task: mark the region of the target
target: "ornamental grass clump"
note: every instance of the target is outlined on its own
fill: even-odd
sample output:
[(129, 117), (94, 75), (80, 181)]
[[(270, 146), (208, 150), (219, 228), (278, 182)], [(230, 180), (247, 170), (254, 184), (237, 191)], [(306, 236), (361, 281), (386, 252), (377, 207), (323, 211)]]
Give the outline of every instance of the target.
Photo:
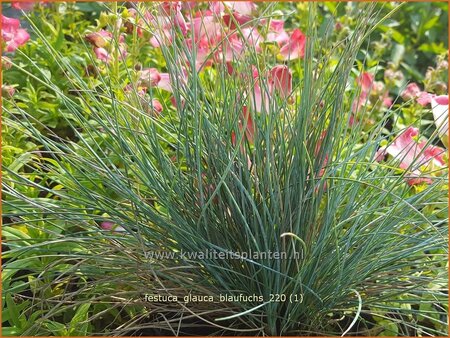
[[(383, 331), (403, 335), (444, 335), (446, 310), (446, 160), (443, 148), (427, 151), (438, 138), (437, 131), (412, 151), (399, 149), (398, 133), (385, 130), (394, 112), (388, 109), (381, 120), (363, 132), (364, 107), (355, 108), (366, 88), (353, 89), (355, 58), (382, 17), (380, 4), (353, 4), (356, 27), (342, 42), (330, 40), (331, 25), (318, 26), (316, 4), (310, 4), (306, 30), (284, 28), (282, 20), (272, 16), (273, 4), (231, 2), (193, 5), (174, 3), (139, 3), (127, 9), (114, 5), (100, 16), (99, 27), (86, 32), (72, 32), (85, 45), (83, 58), (88, 74), (58, 50), (30, 19), (34, 37), (61, 71), (50, 76), (36, 67), (24, 67), (11, 60), (15, 68), (50, 90), (70, 117), (65, 119), (73, 137), (62, 136), (39, 121), (17, 103), (3, 106), (7, 125), (25, 127), (27, 137), (43, 147), (27, 166), (40, 179), (5, 168), (3, 187), (8, 253), (4, 269), (13, 282), (17, 268), (30, 270), (27, 284), (32, 293), (28, 311), (42, 311), (40, 318), (26, 331), (27, 336), (42, 330), (55, 333), (65, 310), (83, 304), (83, 325), (71, 332), (121, 335), (139, 334), (284, 335), (374, 335)], [(19, 237), (14, 223), (28, 228), (30, 236)], [(19, 185), (40, 192), (31, 197), (20, 192)], [(13, 292), (15, 284), (11, 281), (4, 292)], [(59, 77), (63, 75), (66, 89), (62, 88)]]

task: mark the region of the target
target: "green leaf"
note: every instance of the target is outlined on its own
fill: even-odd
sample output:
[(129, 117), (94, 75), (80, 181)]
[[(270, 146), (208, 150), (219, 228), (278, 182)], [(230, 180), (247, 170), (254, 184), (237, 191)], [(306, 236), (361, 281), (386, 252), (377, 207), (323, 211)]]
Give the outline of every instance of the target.
[(88, 313), (91, 303), (85, 303), (78, 307), (78, 308), (74, 316), (70, 322), (69, 327), (69, 335), (74, 336), (82, 336), (86, 334), (88, 323), (83, 323), (79, 325), (81, 322), (86, 321), (88, 317)]
[(59, 51), (63, 46), (65, 40), (64, 36), (64, 32), (63, 32), (62, 28), (59, 28), (57, 38), (54, 44), (55, 49)]
[(11, 295), (12, 294), (6, 294), (5, 297), (6, 303), (6, 307), (3, 311), (9, 312), (9, 320), (11, 324), (19, 330), (21, 330), (22, 326), (22, 322), (20, 319), (20, 313), (17, 305), (14, 301)]
[(14, 161), (9, 167), (8, 169), (16, 173), (26, 164), (33, 158), (33, 154), (29, 153), (24, 153), (15, 160)]
[(391, 34), (393, 40), (400, 44), (402, 44), (405, 42), (405, 38), (403, 34), (397, 30), (391, 27), (380, 25), (379, 28), (383, 31), (389, 34)]
[(395, 322), (387, 320), (383, 320), (378, 322), (378, 324), (382, 326), (384, 330), (379, 333), (379, 336), (398, 336), (398, 326)]
[(67, 330), (65, 325), (61, 323), (53, 321), (47, 320), (49, 321), (44, 322), (45, 327), (50, 331), (56, 336), (67, 336)]
[(425, 23), (422, 29), (425, 31), (430, 29), (433, 28), (440, 19), (440, 16), (436, 15), (437, 16), (434, 16), (429, 20)]
[(5, 336), (19, 336), (20, 334), (20, 330), (19, 330), (15, 327), (3, 327), (2, 325), (2, 335)]
[(435, 54), (441, 54), (446, 52), (447, 50), (444, 46), (444, 44), (442, 43), (437, 44), (433, 42), (434, 43), (428, 43), (422, 44), (419, 48), (420, 51), (427, 52)]

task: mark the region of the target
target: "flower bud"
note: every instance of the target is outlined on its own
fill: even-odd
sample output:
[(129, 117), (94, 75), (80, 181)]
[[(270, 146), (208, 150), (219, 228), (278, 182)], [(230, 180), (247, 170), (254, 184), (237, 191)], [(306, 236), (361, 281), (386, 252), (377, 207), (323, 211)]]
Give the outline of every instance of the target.
[(10, 69), (12, 66), (12, 64), (11, 59), (5, 56), (2, 56), (2, 68), (6, 70)]
[(112, 34), (111, 33), (104, 30), (100, 30), (99, 32), (95, 32), (87, 34), (86, 33), (85, 39), (95, 47), (100, 48), (106, 47), (108, 43), (111, 38), (112, 38)]
[(12, 98), (15, 93), (15, 88), (13, 86), (4, 84), (2, 86), (2, 96), (8, 98)]

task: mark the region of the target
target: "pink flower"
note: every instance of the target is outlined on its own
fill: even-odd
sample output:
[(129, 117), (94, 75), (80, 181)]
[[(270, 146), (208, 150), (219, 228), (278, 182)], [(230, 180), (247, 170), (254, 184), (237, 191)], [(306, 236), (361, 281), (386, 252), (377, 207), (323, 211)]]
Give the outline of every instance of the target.
[[(172, 80), (169, 73), (161, 73), (159, 74), (161, 78), (158, 84), (157, 83), (157, 87), (168, 92), (173, 93), (173, 87)], [(178, 78), (181, 83), (181, 85), (186, 85), (187, 83), (187, 75), (188, 77), (187, 71), (183, 69), (182, 74), (182, 75), (178, 77)], [(170, 99), (174, 107), (178, 106), (176, 98), (173, 95)], [(183, 106), (185, 102), (185, 101), (182, 97), (179, 103)]]
[(190, 27), (194, 33), (194, 37), (195, 41), (199, 41), (206, 37), (209, 43), (214, 44), (221, 39), (221, 27), (215, 17), (206, 13), (199, 13), (199, 16), (193, 19), (190, 23)]
[(30, 37), (26, 30), (20, 28), (20, 21), (17, 19), (9, 18), (2, 15), (2, 38), (6, 45), (6, 52), (13, 52), (19, 47), (23, 45), (28, 41)]
[(84, 38), (95, 47), (100, 48), (105, 47), (109, 42), (112, 38), (112, 33), (104, 30), (103, 29), (99, 31), (87, 34)]
[(352, 112), (357, 112), (363, 106), (367, 103), (371, 102), (370, 98), (372, 98), (372, 103), (377, 102), (381, 102), (382, 106), (387, 107), (387, 108), (391, 107), (393, 102), (391, 97), (389, 97), (389, 93), (386, 89), (384, 83), (380, 81), (374, 81), (374, 74), (366, 72), (362, 72), (356, 79), (357, 87), (358, 85), (361, 89), (359, 97), (352, 103)]
[(164, 30), (160, 33), (161, 32), (153, 32), (153, 36), (150, 39), (150, 43), (154, 48), (158, 48), (165, 44), (166, 45), (170, 45), (172, 42), (172, 38), (171, 34), (169, 30)]
[(213, 13), (219, 16), (222, 16), (225, 26), (232, 30), (236, 29), (236, 21), (239, 25), (243, 25), (252, 20), (257, 7), (253, 2), (247, 1), (226, 1), (221, 3), (217, 2), (213, 2), (210, 8)]
[(431, 145), (426, 145), (428, 141), (422, 141), (421, 143), (417, 143), (413, 138), (418, 136), (418, 128), (409, 127), (395, 139), (393, 143), (389, 146), (380, 148), (377, 153), (375, 159), (378, 161), (382, 161), (387, 154), (391, 155), (395, 160), (400, 161), (399, 166), (401, 169), (408, 170), (408, 174), (406, 175), (407, 181), (410, 185), (418, 184), (423, 182), (430, 183), (432, 179), (421, 177), (424, 170), (436, 168), (441, 168), (445, 166), (445, 162), (443, 158), (445, 150), (439, 147)]
[(368, 92), (362, 91), (361, 91), (360, 95), (357, 99), (353, 101), (352, 106), (352, 112), (356, 113), (358, 111), (368, 102)]
[(240, 26), (244, 25), (254, 19), (253, 18), (252, 16), (244, 15), (241, 14), (236, 12), (234, 12), (230, 15), (231, 14), (224, 14), (222, 18), (225, 25), (227, 27), (231, 30), (235, 30), (237, 28), (236, 24), (237, 22)]
[(412, 83), (408, 84), (401, 94), (401, 97), (406, 101), (413, 99), (419, 96), (422, 92), (418, 85), (415, 83)]
[(435, 96), (434, 99), (435, 102), (440, 105), (447, 105), (447, 107), (449, 103), (449, 99), (448, 95), (442, 95), (438, 96)]
[(197, 6), (198, 2), (199, 1), (182, 1), (182, 9), (185, 10), (191, 10), (195, 8)]
[(149, 68), (147, 69), (143, 69), (141, 72), (139, 79), (139, 83), (140, 85), (148, 88), (149, 87), (153, 87), (157, 85), (161, 79), (161, 76), (157, 69), (153, 68)]
[(154, 112), (158, 115), (163, 111), (163, 107), (161, 103), (156, 99), (152, 99), (152, 107)]
[(162, 5), (159, 12), (155, 15), (149, 12), (144, 13), (145, 20), (150, 25), (151, 31), (153, 35), (150, 41), (151, 45), (156, 48), (161, 47), (161, 45), (165, 45), (169, 46), (172, 42), (172, 37), (173, 21), (171, 17), (166, 14), (166, 8), (165, 10)]
[(33, 9), (35, 4), (35, 2), (21, 1), (16, 1), (11, 3), (11, 7), (15, 9), (20, 10), (28, 11)]
[(104, 62), (109, 62), (110, 60), (110, 56), (108, 52), (105, 48), (94, 48), (94, 52), (97, 58), (98, 59)]
[(289, 36), (284, 29), (284, 21), (282, 20), (271, 20), (269, 26), (269, 31), (266, 38), (265, 42), (275, 42), (280, 46), (285, 44), (289, 42), (290, 37)]
[(173, 90), (171, 84), (170, 78), (168, 73), (159, 73), (160, 77), (160, 80), (157, 87), (169, 92), (173, 92)]
[(425, 92), (420, 92), (420, 93), (417, 98), (417, 103), (418, 103), (424, 107), (431, 103), (432, 99), (434, 96), (434, 94), (432, 94)]
[(251, 109), (257, 112), (267, 111), (268, 112), (270, 108), (271, 97), (276, 94), (285, 99), (291, 95), (292, 91), (292, 75), (288, 67), (284, 65), (276, 65), (267, 73), (268, 87), (266, 91), (265, 88), (261, 88), (258, 79), (259, 74), (255, 66), (253, 69), (253, 79), (251, 93), (249, 96), (250, 104)]
[[(240, 131), (241, 133), (245, 126), (245, 130), (244, 139), (248, 140), (248, 142), (253, 143), (254, 141), (254, 136), (255, 130), (252, 118), (250, 112), (247, 108), (248, 107), (244, 106), (243, 109), (241, 117), (239, 118), (238, 125)], [(236, 135), (234, 131), (233, 131), (231, 135), (233, 145), (236, 145)]]
[(231, 10), (236, 12), (240, 14), (249, 16), (253, 15), (257, 8), (256, 4), (255, 4), (251, 1), (224, 1), (223, 3)]
[[(261, 52), (262, 49), (259, 45), (263, 40), (262, 36), (259, 34), (258, 30), (254, 27), (250, 28), (243, 28), (241, 29), (244, 40), (250, 45), (254, 47), (257, 52)], [(245, 46), (248, 48), (251, 46)]]
[(101, 221), (100, 227), (104, 230), (106, 230), (114, 232), (126, 232), (126, 229), (112, 222), (106, 221), (102, 222)]
[(272, 68), (269, 73), (269, 82), (271, 87), (271, 91), (279, 94), (281, 98), (285, 99), (291, 94), (292, 90), (292, 75), (288, 67), (284, 65), (277, 65)]
[(163, 110), (163, 107), (161, 103), (156, 99), (152, 99), (150, 102), (147, 97), (145, 95), (140, 97), (140, 104), (143, 111), (148, 114), (155, 117), (159, 116)]
[(257, 112), (262, 112), (263, 111), (268, 112), (270, 107), (270, 98), (269, 93), (260, 87), (256, 79), (255, 78), (255, 82), (253, 86), (253, 95), (254, 96), (250, 95), (250, 105), (252, 109), (253, 110)]
[(173, 27), (179, 28), (182, 34), (186, 35), (189, 29), (189, 26), (181, 12), (182, 2), (178, 1), (173, 1), (171, 2), (161, 2), (158, 11), (155, 15), (147, 11), (144, 15), (145, 19), (150, 25), (153, 36), (150, 40), (151, 45), (156, 48), (157, 48), (164, 44), (169, 46), (172, 42)]
[(183, 35), (187, 35), (186, 34), (188, 30), (188, 26), (184, 17), (182, 13), (181, 14), (182, 2), (180, 1), (171, 1), (169, 2), (163, 2), (161, 5), (161, 15), (165, 16), (169, 19), (174, 21), (173, 22), (181, 31)]
[[(411, 83), (404, 90), (401, 95), (404, 100), (416, 99), (417, 103), (424, 107), (430, 104), (436, 109), (433, 112), (436, 120), (436, 116), (439, 112), (443, 113), (442, 109), (448, 109), (448, 96), (442, 95), (444, 96), (437, 96), (428, 92), (422, 91), (416, 83)], [(447, 108), (444, 107), (447, 106)]]
[(304, 57), (305, 46), (306, 42), (306, 36), (302, 33), (300, 29), (295, 29), (292, 33), (288, 42), (283, 45), (280, 50), (281, 60), (291, 60)]
[(390, 108), (392, 106), (393, 102), (393, 98), (388, 96), (387, 97), (387, 93), (386, 91), (386, 95), (383, 99), (383, 106), (387, 107), (385, 108)]
[(225, 39), (224, 40), (220, 47), (221, 51), (221, 56), (219, 56), (219, 62), (222, 61), (228, 62), (235, 61), (241, 56), (244, 51), (244, 44), (240, 38), (237, 34), (234, 34)]
[(366, 93), (366, 94), (369, 93), (373, 85), (374, 79), (374, 75), (370, 73), (366, 72), (364, 72), (360, 74), (360, 75), (356, 80), (357, 83), (360, 87), (361, 85), (361, 92)]
[(421, 90), (419, 86), (415, 83), (410, 83), (401, 94), (401, 97), (406, 101), (413, 99), (416, 99), (417, 103), (425, 107), (426, 106), (431, 103), (432, 99), (435, 95)]
[(194, 56), (194, 47), (195, 49), (195, 67), (198, 72), (203, 68), (212, 65), (213, 61), (211, 58), (211, 53), (210, 49), (209, 44), (206, 37), (204, 37), (197, 42), (193, 42), (192, 39), (186, 39), (185, 41), (188, 48), (190, 54), (186, 55), (186, 60), (188, 64)]

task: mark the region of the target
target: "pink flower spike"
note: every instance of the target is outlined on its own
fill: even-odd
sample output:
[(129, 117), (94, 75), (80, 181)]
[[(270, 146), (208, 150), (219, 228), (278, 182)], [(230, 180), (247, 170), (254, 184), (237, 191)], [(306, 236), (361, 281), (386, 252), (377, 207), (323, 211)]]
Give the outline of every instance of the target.
[(359, 111), (368, 101), (368, 93), (364, 91), (362, 91), (359, 97), (353, 101), (352, 106), (352, 112), (355, 113)]
[(232, 63), (233, 62), (228, 61), (224, 64), (226, 65), (227, 72), (229, 75), (233, 75), (234, 71), (234, 69)]
[(185, 41), (189, 51), (186, 56), (186, 60), (189, 65), (190, 59), (194, 57), (194, 48), (195, 50), (195, 68), (198, 72), (203, 68), (211, 65), (212, 61), (210, 57), (211, 55), (209, 45), (206, 37), (204, 37), (197, 42), (197, 43), (192, 41), (192, 39), (186, 39)]
[(281, 59), (284, 60), (291, 60), (304, 57), (305, 46), (306, 42), (306, 36), (302, 33), (300, 29), (295, 29), (292, 33), (288, 42), (281, 47), (280, 51)]
[(224, 23), (226, 27), (231, 30), (235, 30), (237, 28), (236, 26), (236, 22), (241, 26), (251, 21), (253, 18), (250, 16), (240, 14), (240, 13), (235, 12), (230, 15), (231, 14), (224, 14), (222, 18)]

